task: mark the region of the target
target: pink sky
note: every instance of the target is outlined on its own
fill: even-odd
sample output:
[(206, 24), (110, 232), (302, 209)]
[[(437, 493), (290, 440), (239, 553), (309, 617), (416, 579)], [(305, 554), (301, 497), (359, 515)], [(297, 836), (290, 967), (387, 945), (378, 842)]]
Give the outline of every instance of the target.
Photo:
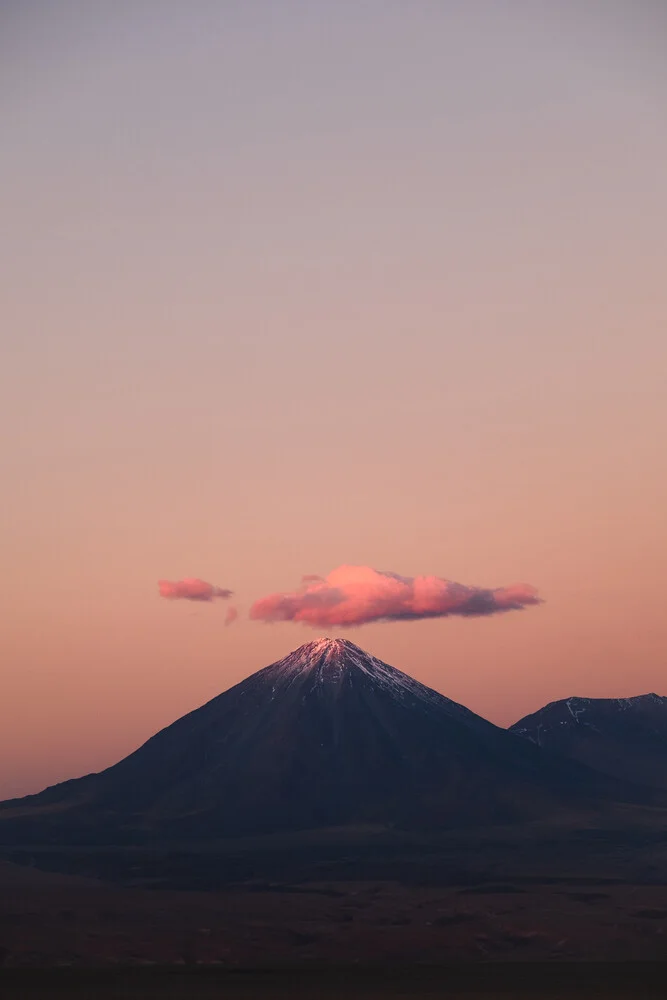
[[(2, 15), (3, 171), (3, 331), (0, 341), (2, 430), (0, 796), (22, 793), (108, 765), (176, 718), (317, 634), (291, 622), (264, 623), (248, 617), (254, 600), (295, 590), (304, 573), (323, 577), (345, 563), (493, 589), (526, 580), (545, 602), (518, 613), (364, 624), (352, 636), (359, 645), (501, 725), (565, 695), (618, 696), (667, 691), (665, 589), (667, 244), (665, 12), (656, 5), (564, 1), (552, 15), (540, 5), (450, 4), (279, 5), (165, 4), (64, 1), (56, 6), (9, 3)], [(233, 601), (160, 600), (155, 581), (201, 580), (234, 592)]]

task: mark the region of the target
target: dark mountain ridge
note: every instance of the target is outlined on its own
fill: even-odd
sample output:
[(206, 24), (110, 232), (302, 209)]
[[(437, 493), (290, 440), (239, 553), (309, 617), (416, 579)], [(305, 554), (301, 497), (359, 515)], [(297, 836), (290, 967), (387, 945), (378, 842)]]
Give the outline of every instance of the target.
[(628, 698), (612, 699), (569, 698), (550, 703), (538, 711), (523, 718), (510, 727), (510, 731), (526, 738), (538, 746), (627, 781), (663, 788), (667, 788), (667, 698), (652, 693)]
[(583, 766), (544, 751), (529, 740), (502, 729), (343, 639), (321, 639), (305, 644), (281, 660), (261, 670), (156, 734), (135, 752), (104, 771), (53, 786), (38, 794), (0, 804), (0, 842), (124, 842), (156, 838), (209, 838), (366, 823), (402, 827), (438, 828), (529, 820), (567, 810), (595, 807), (613, 800), (640, 801), (649, 794), (593, 772)]

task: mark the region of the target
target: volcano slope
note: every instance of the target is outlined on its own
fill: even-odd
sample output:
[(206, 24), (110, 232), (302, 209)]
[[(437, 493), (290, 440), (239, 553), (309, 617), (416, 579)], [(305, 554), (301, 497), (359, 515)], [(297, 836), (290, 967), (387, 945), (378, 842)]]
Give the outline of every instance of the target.
[(344, 639), (321, 639), (305, 644), (281, 660), (261, 670), (156, 734), (135, 752), (108, 769), (51, 787), (38, 794), (0, 804), (0, 843), (140, 843), (156, 839), (201, 840), (260, 833), (361, 824), (430, 829), (509, 823), (546, 817), (562, 812), (600, 809), (614, 801), (649, 801), (652, 794), (545, 751), (527, 739), (499, 728)]

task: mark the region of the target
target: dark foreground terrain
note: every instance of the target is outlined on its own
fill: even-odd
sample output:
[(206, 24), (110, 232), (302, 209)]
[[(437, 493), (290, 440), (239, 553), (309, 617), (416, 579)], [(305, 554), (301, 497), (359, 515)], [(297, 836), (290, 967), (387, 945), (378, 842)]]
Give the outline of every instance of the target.
[[(614, 818), (575, 827), (547, 824), (424, 837), (368, 828), (156, 848), (5, 848), (0, 866), (0, 997), (66, 995), (86, 997), (425, 996), (503, 995), (667, 997), (667, 824), (662, 812), (619, 812)], [(648, 984), (656, 962), (661, 964), (655, 990)]]
[(16, 971), (0, 976), (0, 996), (5, 1000), (36, 1000), (49, 997), (71, 997), (79, 1000), (173, 1000), (255, 1000), (296, 998), (330, 1000), (343, 997), (382, 1000), (395, 997), (410, 1000), (427, 997), (446, 997), (450, 1000), (495, 1000), (519, 997), (524, 1000), (579, 1000), (616, 997), (637, 1000), (664, 1000), (664, 967), (660, 965), (574, 964), (555, 966), (537, 963), (525, 963), (520, 965), (452, 965), (372, 968), (319, 966), (308, 969), (295, 968), (272, 971), (236, 971), (164, 969), (118, 970), (111, 973), (85, 970), (56, 970), (48, 972)]

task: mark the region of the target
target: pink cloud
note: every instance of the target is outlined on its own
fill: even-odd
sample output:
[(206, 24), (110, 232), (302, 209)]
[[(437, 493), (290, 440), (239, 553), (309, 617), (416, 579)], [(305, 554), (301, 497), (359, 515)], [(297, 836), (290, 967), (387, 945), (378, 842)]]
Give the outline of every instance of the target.
[(238, 611), (235, 606), (230, 606), (227, 611), (225, 617), (225, 625), (229, 625), (236, 621), (238, 617)]
[(175, 600), (180, 599), (203, 602), (209, 602), (216, 598), (227, 599), (232, 596), (233, 591), (218, 587), (205, 581), (194, 578), (186, 578), (178, 581), (172, 581), (162, 580), (158, 581), (159, 595), (164, 598)]
[(466, 616), (487, 615), (541, 603), (535, 589), (526, 583), (493, 589), (466, 586), (435, 576), (406, 577), (364, 566), (342, 565), (323, 579), (305, 577), (300, 588), (292, 592), (271, 594), (255, 602), (250, 609), (251, 619), (269, 621), (296, 621), (315, 626), (354, 626), (376, 621), (409, 620), (455, 615)]

